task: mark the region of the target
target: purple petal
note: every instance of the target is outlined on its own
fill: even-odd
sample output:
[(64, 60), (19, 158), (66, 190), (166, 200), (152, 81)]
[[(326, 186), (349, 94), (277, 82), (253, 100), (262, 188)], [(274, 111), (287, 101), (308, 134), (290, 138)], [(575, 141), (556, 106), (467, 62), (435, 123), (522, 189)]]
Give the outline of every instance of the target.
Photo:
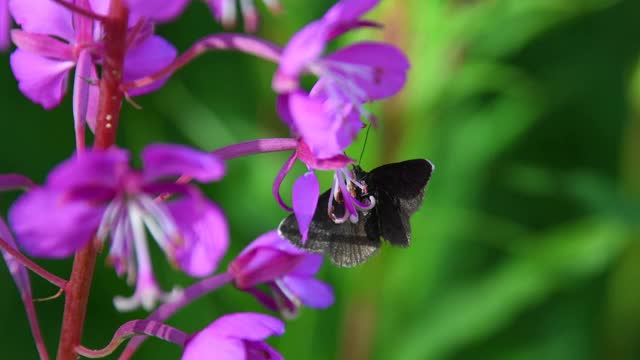
[(222, 18), (222, 8), (225, 4), (226, 3), (227, 5), (231, 2), (227, 0), (205, 0), (206, 4), (207, 3), (211, 10), (212, 14), (214, 17), (216, 21), (221, 22)]
[(295, 255), (305, 254), (306, 252), (296, 247), (286, 240), (281, 237), (276, 230), (270, 231), (261, 235), (248, 245), (239, 255), (239, 257), (243, 255), (247, 254), (257, 249), (264, 248), (271, 248), (279, 251), (284, 252)]
[(304, 71), (305, 67), (319, 58), (324, 51), (327, 40), (328, 29), (324, 22), (320, 21), (315, 21), (306, 26), (293, 36), (283, 51), (279, 67), (273, 79), (273, 87), (276, 92), (281, 93), (292, 91), (292, 85), (297, 86), (299, 74)]
[(17, 240), (26, 253), (34, 257), (53, 258), (62, 258), (70, 256), (77, 250), (83, 247), (94, 235), (100, 222), (104, 208), (91, 206), (87, 202), (73, 201), (66, 201), (63, 193), (51, 189), (39, 188), (30, 191), (21, 196), (13, 205), (9, 213), (9, 221), (16, 235)]
[(230, 339), (218, 336), (214, 331), (208, 330), (213, 324), (198, 333), (186, 344), (184, 352), (181, 358), (183, 360), (194, 360), (209, 359), (213, 357), (222, 360), (238, 360), (245, 359), (245, 354), (246, 350), (243, 341), (236, 339)]
[(27, 32), (52, 35), (59, 37), (72, 43), (76, 38), (72, 23), (72, 16), (71, 12), (53, 1), (49, 0), (10, 0), (9, 5), (11, 13), (16, 22)]
[(229, 235), (228, 226), (223, 212), (214, 204), (205, 199), (195, 201), (190, 198), (184, 198), (167, 204), (182, 236), (185, 245), (176, 252), (176, 260), (182, 270), (192, 276), (200, 277), (210, 275), (217, 267), (219, 262), (226, 252), (229, 241)]
[(312, 169), (323, 170), (333, 170), (345, 167), (355, 162), (356, 161), (343, 154), (339, 154), (330, 158), (322, 159), (317, 158), (311, 151), (308, 145), (303, 141), (299, 141), (299, 144), (296, 150), (296, 154), (299, 159), (309, 167)]
[(91, 56), (88, 50), (82, 50), (79, 55), (76, 70), (74, 76), (73, 106), (74, 126), (76, 141), (76, 145), (78, 149), (83, 149), (85, 144), (85, 126), (89, 101), (89, 91), (90, 85), (87, 80), (91, 75), (91, 69), (93, 65), (91, 61)]
[(281, 277), (292, 271), (307, 253), (297, 248), (278, 235), (277, 231), (271, 231), (262, 235), (255, 240), (236, 257), (229, 265), (229, 271), (234, 274), (235, 281), (237, 286), (243, 289)]
[(50, 109), (58, 105), (62, 99), (66, 90), (68, 77), (68, 72), (74, 67), (75, 63), (71, 61), (61, 61), (48, 59), (21, 49), (17, 49), (13, 53), (10, 60), (12, 69), (16, 78), (18, 81), (20, 90), (32, 101), (41, 105), (46, 109)]
[(19, 174), (2, 174), (0, 177), (0, 192), (15, 190), (20, 189), (27, 189), (33, 187), (34, 185), (33, 181), (27, 177), (23, 175)]
[(323, 256), (320, 254), (306, 253), (303, 258), (296, 266), (289, 275), (313, 277), (320, 269), (323, 262)]
[(293, 192), (292, 199), (294, 212), (302, 238), (302, 243), (304, 244), (307, 237), (310, 224), (316, 209), (319, 193), (319, 183), (313, 171), (309, 171), (297, 179), (293, 186)]
[(134, 24), (134, 28), (130, 28), (127, 35), (127, 45), (128, 49), (132, 49), (137, 47), (147, 41), (154, 35), (155, 29), (155, 25), (150, 21), (146, 18), (142, 19), (139, 19), (139, 22)]
[(127, 0), (130, 11), (137, 16), (144, 16), (157, 22), (163, 22), (171, 20), (180, 15), (188, 3), (188, 0), (156, 0), (152, 1), (148, 0)]
[(246, 289), (265, 282), (272, 281), (287, 274), (292, 271), (302, 258), (302, 255), (296, 255), (284, 252), (271, 248), (266, 247), (256, 249), (235, 259), (229, 266), (229, 270), (234, 276), (234, 281), (237, 287), (241, 289)]
[(339, 116), (329, 114), (327, 110), (329, 103), (320, 98), (311, 98), (301, 91), (290, 95), (290, 108), (301, 136), (316, 157), (323, 159), (330, 158), (342, 154), (362, 128), (362, 123), (359, 119), (358, 115), (355, 111), (343, 110)]
[(267, 315), (255, 313), (235, 313), (223, 316), (207, 327), (213, 330), (217, 336), (222, 336), (226, 337), (256, 341), (262, 340), (270, 336), (284, 334), (285, 326), (282, 321), (274, 317)]
[[(75, 43), (78, 44), (83, 44), (90, 43), (94, 38), (94, 31), (93, 33), (94, 24), (97, 26), (93, 19), (73, 12), (72, 16), (72, 20), (73, 28), (76, 34)], [(74, 3), (77, 6), (86, 9), (90, 9), (90, 5), (88, 0), (75, 0)]]
[[(97, 14), (104, 16), (107, 16), (111, 0), (88, 0), (89, 6), (91, 10)], [(81, 0), (84, 1), (88, 1), (86, 0)]]
[[(108, 16), (111, 0), (80, 0), (86, 3), (87, 1), (89, 5), (83, 5), (89, 8), (95, 13), (104, 16)], [(131, 28), (139, 21), (143, 15), (134, 10), (134, 12), (130, 11), (129, 16), (128, 27)], [(164, 0), (140, 0), (152, 5), (159, 2)], [(158, 9), (157, 11), (163, 11)], [(76, 0), (77, 5), (78, 0)], [(127, 2), (127, 0), (124, 1)]]
[(209, 182), (219, 180), (224, 176), (225, 170), (225, 164), (219, 157), (213, 154), (182, 145), (168, 144), (153, 144), (147, 146), (143, 151), (141, 156), (144, 164), (144, 176), (147, 181), (165, 177), (185, 175), (201, 182)]
[[(177, 50), (170, 43), (160, 36), (153, 36), (144, 42), (128, 51), (125, 58), (123, 82), (128, 82), (136, 80), (155, 73), (169, 65), (177, 57)], [(138, 96), (155, 90), (161, 87), (169, 77), (167, 76), (150, 85), (130, 90), (128, 96)]]
[(245, 345), (247, 350), (247, 360), (282, 360), (285, 358), (274, 349), (266, 343), (261, 341), (245, 341)]
[(50, 173), (47, 179), (47, 186), (51, 186), (59, 189), (70, 190), (75, 187), (86, 187), (90, 186), (110, 188), (116, 188), (119, 184), (122, 177), (129, 169), (129, 155), (127, 151), (113, 147), (107, 150), (101, 151), (93, 150), (84, 152), (80, 155), (75, 155), (61, 163)]
[(313, 308), (326, 308), (330, 306), (334, 303), (334, 297), (332, 289), (329, 285), (321, 281), (307, 277), (287, 276), (282, 279), (282, 281), (289, 291), (293, 294), (306, 306)]
[[(289, 93), (285, 93), (278, 96), (276, 102), (276, 109), (280, 117), (289, 128), (291, 132), (294, 136), (297, 135), (297, 130), (295, 127), (295, 123), (293, 118), (290, 112), (289, 97), (290, 99)], [(296, 82), (297, 85), (297, 79)]]
[(10, 35), (9, 37), (10, 29), (12, 24), (11, 19), (9, 12), (8, 5), (8, 0), (4, 0), (0, 2), (0, 51), (3, 51), (9, 48), (10, 44)]
[(355, 21), (364, 14), (376, 6), (379, 0), (341, 0), (329, 9), (322, 19), (332, 23), (342, 23)]
[[(371, 42), (361, 42), (341, 49), (327, 56), (326, 59), (363, 66), (371, 69), (371, 76), (367, 79), (357, 76), (351, 76), (345, 73), (345, 77), (349, 77), (362, 89), (367, 93), (369, 100), (373, 100), (385, 98), (393, 95), (402, 89), (406, 81), (406, 74), (410, 66), (409, 62), (407, 58), (400, 49), (387, 44)], [(321, 81), (315, 86), (320, 86)]]
[[(11, 275), (15, 282), (23, 299), (30, 298), (31, 296), (31, 286), (28, 272), (25, 266), (8, 253), (1, 249), (0, 250)], [(17, 246), (13, 237), (7, 226), (2, 218), (0, 218), (0, 237), (10, 246), (17, 250)]]
[(51, 60), (64, 60), (75, 61), (74, 47), (60, 40), (50, 36), (41, 34), (31, 33), (16, 29), (11, 31), (11, 38), (17, 47), (28, 52), (48, 58)]
[(331, 29), (328, 34), (328, 40), (330, 41), (350, 31), (362, 28), (375, 28), (380, 29), (384, 27), (381, 23), (378, 23), (373, 21), (361, 20), (351, 22), (347, 23), (335, 24)]
[(99, 80), (96, 69), (95, 65), (91, 65), (89, 78), (84, 80), (89, 83), (88, 104), (87, 102), (86, 116), (86, 121), (92, 133), (95, 133), (95, 130), (97, 122), (98, 107), (100, 91), (98, 81)]
[[(87, 5), (79, 5), (88, 8), (95, 13), (99, 15), (105, 16), (109, 16), (109, 8), (112, 0), (75, 0), (77, 6), (79, 1), (81, 1)], [(136, 23), (141, 20), (142, 15), (136, 12), (129, 11), (129, 15), (128, 28), (134, 27)], [(142, 0), (149, 4), (154, 4), (163, 0)], [(98, 22), (95, 22), (96, 25), (99, 25)], [(102, 34), (100, 29), (100, 32), (97, 34)], [(127, 0), (125, 0), (126, 4)]]

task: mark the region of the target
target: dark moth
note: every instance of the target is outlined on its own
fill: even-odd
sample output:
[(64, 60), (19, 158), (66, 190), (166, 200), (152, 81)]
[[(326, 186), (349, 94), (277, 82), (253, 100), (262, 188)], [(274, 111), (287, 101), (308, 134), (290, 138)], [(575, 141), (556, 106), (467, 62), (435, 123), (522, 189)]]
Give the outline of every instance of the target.
[[(422, 158), (395, 163), (387, 164), (366, 172), (356, 165), (353, 169), (357, 180), (366, 185), (366, 193), (357, 189), (354, 194), (359, 200), (373, 196), (376, 204), (371, 210), (361, 213), (357, 222), (346, 221), (342, 223), (335, 223), (330, 217), (326, 207), (332, 191), (326, 191), (319, 197), (318, 204), (313, 217), (306, 242), (302, 244), (297, 222), (293, 214), (284, 219), (280, 224), (278, 230), (281, 235), (295, 245), (308, 251), (326, 254), (334, 264), (344, 267), (352, 267), (364, 262), (376, 253), (381, 246), (383, 238), (393, 246), (408, 247), (411, 241), (410, 217), (422, 204), (425, 189), (434, 168), (431, 162)], [(337, 218), (344, 214), (345, 209), (339, 198), (334, 201), (333, 213)]]

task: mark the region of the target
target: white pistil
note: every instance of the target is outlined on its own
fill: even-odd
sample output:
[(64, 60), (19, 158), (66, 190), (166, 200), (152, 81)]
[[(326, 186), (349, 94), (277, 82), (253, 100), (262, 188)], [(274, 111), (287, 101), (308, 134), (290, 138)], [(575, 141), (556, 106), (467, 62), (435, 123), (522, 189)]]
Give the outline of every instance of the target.
[(166, 254), (172, 254), (178, 246), (179, 233), (175, 223), (167, 208), (162, 203), (158, 203), (148, 196), (142, 196), (138, 198), (142, 208), (146, 214), (143, 219), (145, 224), (158, 244)]
[(132, 229), (134, 246), (137, 263), (137, 267), (138, 273), (136, 289), (132, 300), (137, 299), (144, 309), (149, 310), (153, 308), (157, 300), (161, 294), (153, 279), (153, 272), (149, 255), (148, 247), (144, 225), (144, 211), (136, 205), (135, 202), (129, 202), (128, 209), (129, 217)]
[(96, 235), (99, 240), (102, 240), (106, 238), (109, 232), (114, 226), (114, 221), (118, 215), (122, 207), (122, 203), (119, 198), (116, 198), (108, 205), (104, 213), (97, 231)]

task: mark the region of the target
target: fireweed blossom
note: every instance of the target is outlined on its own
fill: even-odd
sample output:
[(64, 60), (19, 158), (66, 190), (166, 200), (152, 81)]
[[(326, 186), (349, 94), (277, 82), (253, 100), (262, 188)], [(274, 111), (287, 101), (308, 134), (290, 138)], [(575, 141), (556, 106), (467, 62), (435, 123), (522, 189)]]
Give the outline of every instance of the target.
[[(128, 281), (137, 285), (131, 298), (115, 297), (114, 304), (120, 311), (128, 311), (140, 306), (148, 310), (158, 301), (172, 301), (180, 295), (179, 291), (161, 292), (153, 274), (147, 242), (145, 227), (172, 263), (191, 276), (208, 276), (215, 270), (228, 245), (228, 227), (222, 211), (203, 196), (197, 188), (191, 185), (174, 183), (175, 177), (185, 174), (200, 182), (218, 181), (224, 174), (224, 164), (217, 156), (182, 146), (157, 144), (147, 146), (142, 153), (143, 171), (130, 169), (128, 152), (115, 148), (104, 151), (90, 151), (67, 160), (51, 171), (44, 186), (26, 192), (10, 209), (9, 219), (21, 247), (32, 257), (63, 258), (71, 255), (95, 237), (100, 242), (110, 235), (109, 261), (120, 276), (127, 274)], [(179, 195), (177, 199), (165, 203), (153, 200), (158, 194), (173, 193)]]
[[(401, 90), (405, 83), (409, 63), (402, 51), (391, 45), (378, 42), (360, 42), (348, 46), (328, 55), (323, 56), (327, 43), (335, 37), (351, 29), (374, 25), (359, 18), (377, 4), (378, 0), (343, 0), (332, 7), (322, 18), (307, 25), (292, 37), (283, 51), (279, 66), (274, 76), (272, 84), (275, 91), (279, 93), (277, 107), (279, 114), (296, 135), (300, 136), (307, 143), (314, 155), (320, 158), (328, 158), (342, 153), (362, 128), (361, 116), (375, 123), (375, 117), (363, 107), (365, 103), (389, 97)], [(318, 77), (318, 81), (309, 93), (300, 88), (300, 76), (305, 73), (312, 73)]]
[(284, 359), (281, 355), (264, 341), (268, 337), (275, 335), (279, 336), (284, 334), (284, 323), (278, 319), (267, 315), (254, 313), (235, 313), (221, 317), (189, 339), (185, 345), (181, 360), (196, 360), (213, 358), (228, 359), (271, 360)]
[[(97, 114), (98, 88), (92, 81), (97, 81), (97, 66), (103, 62), (103, 33), (101, 23), (73, 13), (73, 12), (50, 0), (10, 0), (9, 6), (14, 19), (23, 29), (12, 31), (12, 39), (17, 47), (11, 56), (11, 66), (21, 91), (32, 101), (49, 110), (60, 103), (66, 91), (70, 71), (75, 67), (73, 103), (76, 132), (83, 130), (85, 119), (93, 131)], [(132, 13), (124, 66), (123, 81), (128, 82), (151, 74), (165, 67), (175, 59), (177, 53), (175, 48), (162, 37), (153, 35), (153, 25)], [(74, 4), (100, 14), (105, 14), (110, 0), (79, 0)], [(149, 86), (132, 90), (128, 96), (138, 96), (161, 87), (166, 79), (162, 79)]]
[[(233, 276), (236, 287), (251, 294), (268, 309), (279, 312), (288, 319), (297, 315), (299, 307), (303, 305), (313, 308), (323, 309), (328, 307), (335, 302), (331, 286), (314, 278), (320, 268), (323, 260), (322, 255), (309, 253), (294, 246), (284, 239), (275, 231), (271, 231), (260, 236), (245, 248), (229, 265), (229, 271)], [(258, 288), (257, 285), (265, 285), (267, 291)]]
[[(311, 151), (308, 145), (302, 140), (298, 140), (298, 145), (295, 151), (282, 167), (275, 179), (272, 190), (274, 196), (279, 205), (285, 210), (294, 212), (302, 238), (302, 242), (306, 241), (310, 224), (317, 206), (320, 188), (314, 170), (327, 171), (334, 171), (332, 187), (326, 209), (330, 218), (336, 223), (341, 223), (348, 220), (355, 223), (359, 220), (359, 211), (367, 211), (375, 207), (375, 199), (370, 197), (364, 201), (357, 200), (354, 195), (358, 188), (360, 193), (366, 193), (366, 185), (357, 181), (352, 171), (347, 167), (355, 162), (343, 154), (336, 155), (330, 158), (324, 159), (317, 158)], [(309, 170), (294, 182), (292, 194), (293, 207), (288, 206), (281, 198), (280, 189), (282, 182), (293, 166), (296, 160), (303, 162)], [(334, 200), (344, 203), (345, 213), (339, 217), (334, 216)]]

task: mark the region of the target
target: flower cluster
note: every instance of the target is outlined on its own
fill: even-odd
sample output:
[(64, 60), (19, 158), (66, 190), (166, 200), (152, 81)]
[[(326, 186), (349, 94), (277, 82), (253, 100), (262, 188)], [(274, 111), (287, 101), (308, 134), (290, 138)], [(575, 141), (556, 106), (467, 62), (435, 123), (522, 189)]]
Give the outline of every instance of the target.
[[(0, 249), (23, 298), (40, 356), (47, 358), (33, 306), (27, 268), (56, 285), (75, 304), (65, 309), (59, 353), (97, 357), (108, 356), (123, 340), (135, 335), (154, 336), (184, 347), (183, 360), (223, 354), (229, 359), (280, 359), (280, 354), (264, 342), (267, 337), (284, 334), (285, 324), (274, 316), (243, 312), (224, 315), (193, 335), (163, 323), (177, 310), (227, 284), (254, 297), (263, 307), (288, 319), (296, 317), (301, 306), (324, 310), (335, 302), (332, 287), (316, 278), (323, 262), (322, 256), (300, 250), (272, 230), (257, 237), (221, 271), (218, 265), (229, 248), (230, 230), (223, 211), (192, 182), (209, 183), (223, 180), (226, 162), (240, 156), (277, 151), (293, 151), (273, 182), (272, 191), (278, 205), (295, 213), (304, 242), (318, 203), (320, 187), (316, 171), (332, 171), (334, 179), (326, 209), (334, 223), (357, 222), (359, 213), (375, 206), (375, 198), (355, 197), (368, 192), (348, 167), (355, 162), (344, 153), (365, 126), (378, 123), (366, 104), (395, 95), (405, 84), (409, 63), (401, 50), (387, 43), (362, 40), (325, 55), (328, 43), (346, 32), (362, 28), (380, 29), (381, 25), (363, 18), (379, 0), (340, 0), (321, 17), (302, 28), (283, 47), (253, 35), (228, 33), (207, 35), (180, 56), (172, 44), (154, 33), (155, 25), (178, 18), (190, 1), (184, 0), (0, 0), (0, 48), (7, 48), (11, 19), (20, 27), (9, 34), (15, 48), (10, 63), (20, 90), (28, 99), (48, 110), (62, 103), (72, 74), (74, 128), (77, 152), (54, 168), (41, 186), (21, 175), (0, 175), (0, 191), (25, 189), (8, 212), (8, 228), (0, 218)], [(290, 139), (262, 139), (229, 145), (209, 153), (183, 145), (150, 144), (141, 151), (141, 169), (130, 166), (130, 152), (114, 144), (122, 100), (160, 89), (172, 74), (204, 51), (233, 50), (255, 55), (278, 64), (271, 83), (278, 98), (274, 107), (290, 131)], [(46, 258), (95, 257), (99, 249), (106, 249), (108, 262), (135, 289), (130, 297), (114, 296), (114, 306), (122, 312), (142, 308), (153, 312), (145, 319), (126, 322), (115, 334), (111, 344), (101, 350), (89, 350), (76, 343), (83, 325), (70, 320), (83, 313), (90, 282), (67, 281), (45, 271), (26, 257)], [(259, 15), (253, 0), (205, 0), (215, 19), (228, 29), (236, 25), (236, 9), (240, 8), (246, 33), (258, 29)], [(184, 289), (163, 290), (153, 271), (151, 248), (158, 246), (171, 266), (199, 280)], [(308, 170), (293, 183), (291, 207), (281, 197), (281, 184), (298, 159)], [(133, 337), (121, 357), (129, 358), (146, 337)], [(85, 123), (95, 135), (94, 147), (85, 149)], [(312, 74), (318, 81), (308, 90), (301, 85), (301, 76)], [(276, 14), (281, 8), (279, 0), (263, 0), (266, 7)], [(74, 265), (72, 277), (93, 271), (84, 265)], [(344, 203), (345, 212), (338, 217), (333, 214), (334, 200)]]
[[(135, 295), (129, 299), (116, 298), (116, 306), (122, 310), (133, 309), (140, 305), (147, 309), (153, 308), (156, 300), (169, 299), (171, 295), (163, 293), (159, 290), (153, 275), (146, 237), (145, 226), (172, 263), (190, 275), (205, 276), (212, 273), (228, 247), (228, 231), (226, 221), (220, 209), (206, 198), (192, 185), (175, 184), (171, 177), (187, 174), (200, 181), (207, 182), (220, 179), (224, 173), (224, 163), (214, 155), (175, 145), (150, 145), (142, 153), (144, 167), (142, 171), (131, 170), (127, 151), (115, 148), (104, 151), (88, 151), (64, 162), (51, 172), (45, 185), (29, 191), (15, 203), (10, 212), (9, 220), (27, 254), (39, 257), (68, 257), (93, 239), (103, 242), (109, 234), (111, 239), (109, 258), (119, 275), (128, 274), (129, 281), (136, 283)], [(179, 193), (181, 198), (168, 202), (157, 202), (153, 198), (167, 192)]]
[[(48, 110), (59, 105), (66, 92), (70, 71), (75, 68), (74, 79), (73, 102), (74, 120), (78, 142), (82, 141), (85, 123), (95, 130), (99, 92), (96, 84), (98, 80), (97, 69), (105, 60), (104, 46), (105, 36), (101, 23), (77, 14), (50, 0), (11, 0), (9, 4), (13, 16), (22, 29), (12, 31), (12, 38), (17, 47), (11, 56), (11, 66), (18, 82), (20, 90), (31, 100)], [(129, 21), (122, 78), (126, 81), (135, 79), (149, 75), (165, 67), (175, 59), (177, 51), (170, 43), (161, 37), (153, 34), (153, 24), (139, 16), (132, 16)], [(88, 11), (106, 12), (110, 0), (76, 1), (77, 6)], [(152, 85), (132, 91), (127, 95), (132, 96), (142, 95), (159, 88), (164, 82), (158, 81)]]

